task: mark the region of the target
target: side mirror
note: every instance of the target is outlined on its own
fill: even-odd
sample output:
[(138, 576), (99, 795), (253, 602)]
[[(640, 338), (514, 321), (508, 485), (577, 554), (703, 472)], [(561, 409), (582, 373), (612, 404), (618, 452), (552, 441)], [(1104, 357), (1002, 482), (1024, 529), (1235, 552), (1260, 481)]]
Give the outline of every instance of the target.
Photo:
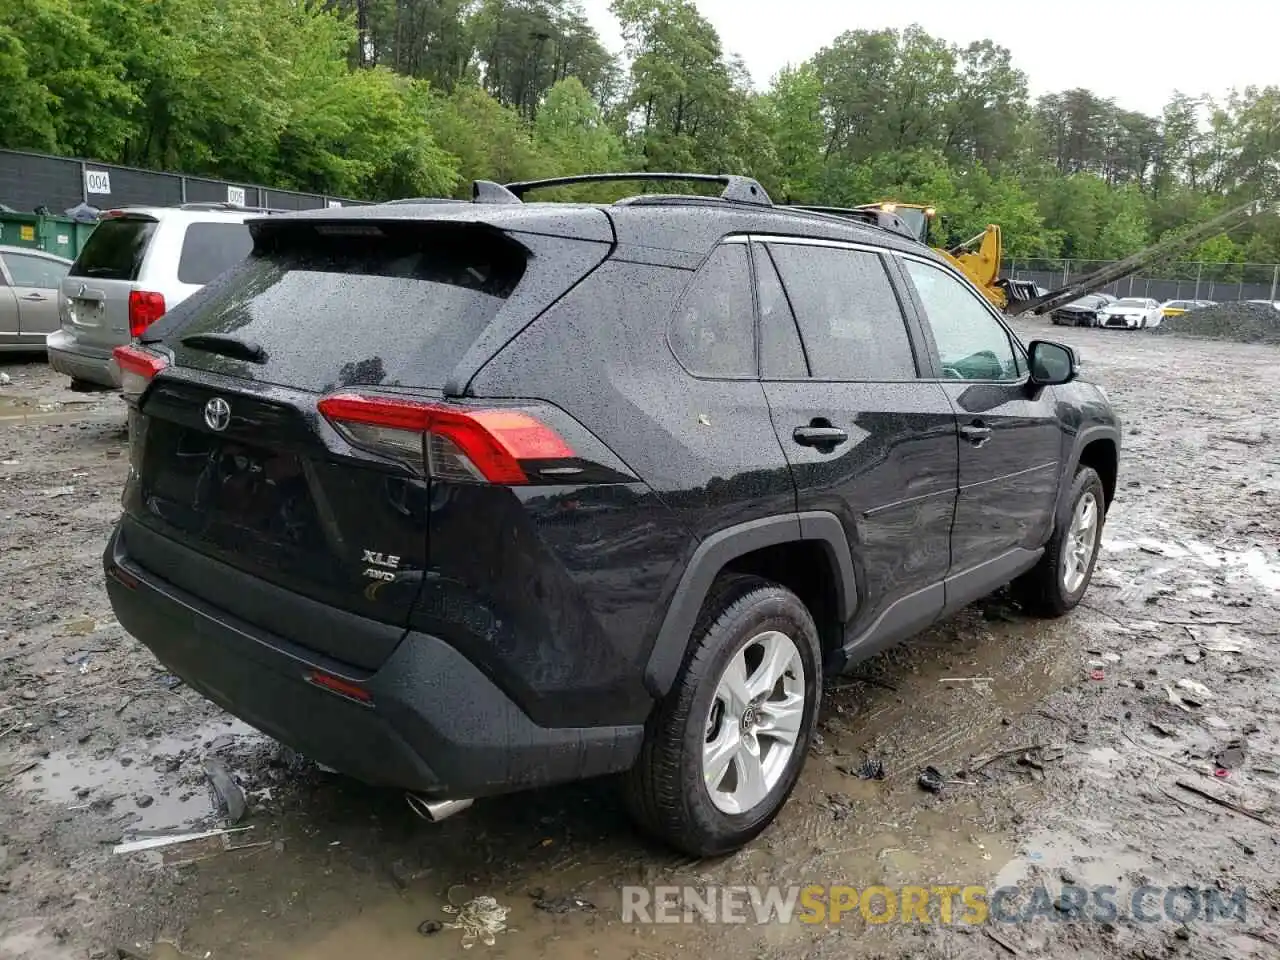
[(1049, 341), (1033, 341), (1028, 348), (1031, 383), (1041, 386), (1066, 384), (1075, 379), (1079, 372), (1080, 362), (1074, 350), (1065, 345)]

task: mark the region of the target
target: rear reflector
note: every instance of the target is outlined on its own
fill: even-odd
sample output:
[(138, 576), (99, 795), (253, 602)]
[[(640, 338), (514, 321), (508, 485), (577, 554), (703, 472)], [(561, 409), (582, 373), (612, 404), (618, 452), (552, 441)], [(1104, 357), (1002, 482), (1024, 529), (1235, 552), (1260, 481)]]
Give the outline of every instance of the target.
[(368, 690), (359, 684), (328, 674), (318, 670), (313, 670), (307, 677), (308, 682), (334, 693), (363, 704), (372, 704), (372, 695)]
[(167, 366), (168, 361), (163, 357), (141, 348), (130, 345), (116, 347), (113, 351), (113, 356), (121, 371), (122, 393), (127, 400), (136, 400), (146, 389), (152, 379)]
[(530, 482), (519, 461), (575, 458), (575, 453), (553, 429), (523, 410), (493, 409), (468, 410), (447, 405), (347, 393), (323, 398), (317, 408), (354, 445), (401, 458), (407, 456), (424, 457), (429, 474), (444, 479), (518, 485)]
[(160, 293), (134, 290), (129, 293), (128, 312), (130, 335), (135, 338), (139, 336), (153, 323), (165, 314), (166, 308), (164, 296)]

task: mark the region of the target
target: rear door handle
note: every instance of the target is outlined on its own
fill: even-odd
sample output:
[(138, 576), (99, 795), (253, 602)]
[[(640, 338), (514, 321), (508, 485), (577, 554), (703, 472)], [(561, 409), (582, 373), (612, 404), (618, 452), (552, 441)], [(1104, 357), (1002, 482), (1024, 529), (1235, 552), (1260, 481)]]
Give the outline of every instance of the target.
[(849, 438), (848, 433), (841, 428), (830, 426), (817, 426), (811, 425), (796, 427), (793, 432), (793, 440), (800, 445), (820, 448), (824, 447), (833, 448), (847, 442)]
[(992, 433), (992, 429), (979, 422), (963, 426), (959, 430), (961, 436), (976, 447), (982, 447), (991, 437)]
[(44, 302), (51, 299), (37, 293), (34, 293), (23, 296), (21, 299), (32, 302)]

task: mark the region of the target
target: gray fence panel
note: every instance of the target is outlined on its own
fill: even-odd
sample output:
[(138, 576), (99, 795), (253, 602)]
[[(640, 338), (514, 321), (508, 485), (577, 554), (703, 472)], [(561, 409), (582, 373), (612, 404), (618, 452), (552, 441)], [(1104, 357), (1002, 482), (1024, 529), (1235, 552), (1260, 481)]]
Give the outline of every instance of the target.
[(30, 212), (40, 206), (47, 206), (56, 214), (81, 202), (83, 185), (80, 162), (73, 160), (45, 157), (37, 155), (0, 151), (0, 202), (21, 212)]
[(183, 202), (181, 176), (160, 174), (107, 165), (87, 164), (90, 170), (104, 170), (110, 173), (110, 194), (88, 194), (88, 202), (94, 206), (103, 209), (129, 204), (136, 205), (175, 206)]
[(326, 206), (325, 197), (288, 191), (266, 189), (264, 192), (266, 196), (265, 206), (276, 209), (295, 210), (304, 210), (322, 208)]
[(110, 178), (110, 194), (91, 193), (86, 196), (89, 203), (101, 209), (128, 204), (175, 206), (183, 202), (228, 202), (227, 186), (238, 186), (244, 189), (246, 206), (266, 206), (290, 210), (325, 208), (331, 198), (345, 205), (365, 205), (367, 201), (338, 198), (247, 184), (230, 183), (213, 178), (188, 176), (11, 150), (0, 149), (0, 202), (22, 212), (29, 212), (44, 205), (57, 213), (86, 200), (84, 170), (105, 172)]
[(251, 185), (199, 178), (186, 177), (186, 202), (225, 203), (229, 201), (228, 186), (238, 187), (244, 191), (244, 205), (249, 206), (261, 206), (260, 188)]

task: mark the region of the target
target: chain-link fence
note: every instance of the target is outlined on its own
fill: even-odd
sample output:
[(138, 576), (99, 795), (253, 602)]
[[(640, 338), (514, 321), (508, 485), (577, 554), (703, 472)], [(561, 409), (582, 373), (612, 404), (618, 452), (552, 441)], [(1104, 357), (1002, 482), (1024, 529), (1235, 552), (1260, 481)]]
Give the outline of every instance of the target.
[(47, 208), (49, 212), (59, 213), (83, 203), (102, 209), (131, 204), (174, 206), (190, 202), (232, 203), (250, 207), (296, 210), (360, 204), (366, 201), (280, 189), (274, 187), (152, 171), (117, 165), (27, 152), (0, 149), (0, 203), (23, 213)]
[[(1119, 297), (1149, 297), (1162, 302), (1177, 299), (1194, 299), (1218, 301), (1280, 300), (1280, 264), (1188, 262), (1172, 262), (1142, 270), (1136, 274), (1104, 287), (1103, 291)], [(1004, 275), (1012, 279), (1032, 281), (1049, 290), (1063, 287), (1117, 261), (1073, 260), (1014, 260), (1007, 263)]]

